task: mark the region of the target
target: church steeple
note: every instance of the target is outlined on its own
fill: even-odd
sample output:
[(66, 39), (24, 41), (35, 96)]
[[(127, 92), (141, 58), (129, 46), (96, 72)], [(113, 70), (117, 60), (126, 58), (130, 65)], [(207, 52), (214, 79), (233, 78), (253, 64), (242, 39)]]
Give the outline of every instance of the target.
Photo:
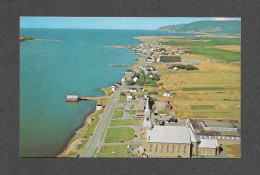
[(144, 128), (152, 129), (151, 114), (151, 112), (149, 106), (149, 97), (147, 97), (146, 100), (146, 108), (144, 112), (144, 117), (142, 125)]

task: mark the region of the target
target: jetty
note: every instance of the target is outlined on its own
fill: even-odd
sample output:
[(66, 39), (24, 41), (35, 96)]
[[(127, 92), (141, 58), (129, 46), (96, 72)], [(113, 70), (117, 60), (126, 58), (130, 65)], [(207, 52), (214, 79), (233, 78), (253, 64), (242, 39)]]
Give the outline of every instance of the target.
[(131, 67), (131, 65), (127, 65), (119, 64), (109, 64), (110, 67)]
[[(80, 97), (77, 95), (67, 95), (66, 102), (74, 102), (85, 101), (89, 100), (94, 101), (98, 100), (100, 97)], [(110, 96), (102, 96), (102, 98), (110, 98)]]

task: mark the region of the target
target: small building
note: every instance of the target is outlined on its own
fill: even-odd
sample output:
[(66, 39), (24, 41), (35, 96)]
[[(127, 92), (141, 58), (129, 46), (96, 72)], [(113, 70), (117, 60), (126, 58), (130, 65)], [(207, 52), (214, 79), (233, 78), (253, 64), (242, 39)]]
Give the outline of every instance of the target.
[(140, 95), (138, 96), (137, 97), (137, 101), (144, 100), (146, 100), (147, 97), (144, 95)]
[(181, 60), (180, 56), (162, 56), (159, 58), (159, 62), (164, 63), (179, 62), (181, 62)]
[(163, 91), (163, 95), (164, 97), (168, 97), (172, 96), (169, 92), (165, 91), (164, 93)]
[(117, 86), (114, 85), (110, 86), (110, 87), (112, 91), (116, 91), (116, 87)]
[(180, 69), (176, 67), (176, 66), (172, 68), (174, 69), (172, 70), (174, 70), (178, 71)]
[(136, 113), (136, 117), (143, 117), (144, 115), (144, 110), (137, 110)]
[(142, 101), (138, 101), (138, 103), (134, 105), (134, 109), (137, 110), (144, 110), (145, 108), (145, 102), (143, 99)]
[(205, 155), (214, 156), (218, 154), (220, 150), (219, 149), (220, 146), (217, 140), (215, 139), (200, 139), (201, 142), (200, 143), (198, 147), (199, 156), (200, 155)]
[(134, 77), (133, 80), (135, 82), (136, 82), (140, 79), (138, 77)]
[(134, 100), (134, 96), (132, 94), (128, 94), (126, 97), (126, 101), (133, 101)]
[(165, 109), (170, 109), (168, 110), (172, 109), (172, 106), (169, 101), (167, 102), (165, 102)]
[(125, 80), (125, 78), (122, 78), (121, 81), (124, 82)]
[(96, 106), (96, 110), (100, 110), (104, 108), (103, 107), (101, 104), (97, 104)]
[(77, 95), (67, 95), (66, 100), (67, 101), (74, 102), (78, 102), (79, 100), (79, 96)]

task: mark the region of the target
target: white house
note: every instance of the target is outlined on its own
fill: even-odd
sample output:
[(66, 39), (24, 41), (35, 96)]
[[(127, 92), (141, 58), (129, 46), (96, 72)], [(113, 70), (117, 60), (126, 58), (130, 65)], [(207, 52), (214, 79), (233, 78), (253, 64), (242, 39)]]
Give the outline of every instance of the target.
[(126, 101), (133, 101), (133, 95), (129, 94), (126, 96)]
[(96, 106), (96, 110), (100, 110), (104, 107), (102, 105), (98, 104)]
[(133, 80), (135, 82), (137, 82), (139, 80), (138, 77), (134, 77)]
[(116, 91), (116, 86), (112, 85), (113, 86), (110, 86), (112, 91)]
[(179, 70), (176, 66), (172, 69), (175, 70)]
[(165, 91), (167, 92), (163, 92), (163, 96), (165, 97), (169, 97), (172, 96), (169, 92)]
[(152, 76), (154, 75), (149, 75), (150, 78), (154, 77)]

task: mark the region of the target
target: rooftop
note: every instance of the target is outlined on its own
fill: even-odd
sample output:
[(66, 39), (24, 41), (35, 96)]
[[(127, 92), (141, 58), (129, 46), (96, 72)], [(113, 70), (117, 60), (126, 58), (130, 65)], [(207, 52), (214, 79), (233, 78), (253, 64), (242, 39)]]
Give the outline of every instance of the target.
[(155, 127), (151, 130), (148, 130), (147, 133), (147, 142), (151, 142), (168, 143), (185, 143), (189, 144), (192, 142), (198, 142), (199, 140), (199, 139), (195, 133), (196, 132), (193, 132), (191, 128), (183, 126), (153, 126)]
[(215, 148), (219, 147), (219, 144), (217, 140), (213, 139), (200, 139), (201, 142), (198, 147), (201, 148)]

